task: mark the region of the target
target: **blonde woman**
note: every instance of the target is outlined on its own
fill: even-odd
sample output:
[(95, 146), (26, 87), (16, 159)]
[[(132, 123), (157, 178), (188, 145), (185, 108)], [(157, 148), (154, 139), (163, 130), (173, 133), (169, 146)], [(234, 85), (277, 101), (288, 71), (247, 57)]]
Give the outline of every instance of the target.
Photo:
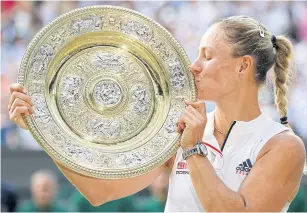
[[(191, 66), (191, 71), (195, 77), (198, 102), (186, 102), (187, 106), (186, 110), (178, 120), (178, 132), (182, 132), (179, 151), (166, 164), (145, 175), (123, 181), (108, 181), (83, 176), (71, 171), (57, 162), (57, 165), (63, 173), (82, 194), (94, 205), (100, 205), (109, 201), (130, 195), (146, 187), (154, 181), (165, 168), (169, 168), (170, 176), (168, 197), (165, 211), (241, 211), (286, 211), (297, 192), (305, 164), (305, 149), (302, 140), (290, 130), (287, 120), (287, 87), (290, 71), (289, 67), (293, 52), (291, 42), (283, 36), (273, 36), (260, 22), (248, 17), (237, 16), (224, 19), (213, 24), (202, 37), (199, 48), (199, 56)], [(274, 66), (275, 81), (275, 97), (276, 105), (281, 117), (281, 124), (265, 117), (261, 112), (258, 100), (258, 89), (265, 81), (268, 70)], [(25, 90), (21, 85), (13, 84), (10, 89), (12, 94), (9, 105), (10, 119), (22, 128), (27, 128), (21, 116), (33, 113), (31, 106), (31, 101)], [(214, 112), (207, 114), (203, 100), (210, 100), (216, 102), (216, 108)]]

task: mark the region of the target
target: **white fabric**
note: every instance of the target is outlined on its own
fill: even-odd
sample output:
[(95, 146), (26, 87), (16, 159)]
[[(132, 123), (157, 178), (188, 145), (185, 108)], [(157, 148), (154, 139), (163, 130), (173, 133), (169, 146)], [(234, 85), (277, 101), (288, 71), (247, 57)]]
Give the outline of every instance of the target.
[[(204, 134), (203, 141), (218, 149), (217, 151), (207, 146), (209, 153), (207, 157), (215, 169), (217, 174), (225, 184), (226, 186), (237, 192), (241, 184), (248, 174), (248, 165), (250, 162), (253, 166), (256, 161), (257, 156), (262, 147), (266, 144), (269, 139), (281, 132), (288, 130), (286, 127), (266, 117), (262, 114), (254, 120), (248, 122), (236, 121), (229, 135), (222, 153), (220, 153), (220, 148), (213, 134), (214, 130), (214, 112), (207, 114), (208, 119)], [(194, 189), (192, 182), (188, 173), (187, 163), (182, 158), (182, 149), (180, 148), (177, 153), (169, 181), (169, 189), (165, 212), (204, 212), (205, 210), (202, 206)], [(282, 211), (287, 211), (290, 204), (290, 202), (285, 205)], [(240, 171), (242, 167), (245, 171)]]

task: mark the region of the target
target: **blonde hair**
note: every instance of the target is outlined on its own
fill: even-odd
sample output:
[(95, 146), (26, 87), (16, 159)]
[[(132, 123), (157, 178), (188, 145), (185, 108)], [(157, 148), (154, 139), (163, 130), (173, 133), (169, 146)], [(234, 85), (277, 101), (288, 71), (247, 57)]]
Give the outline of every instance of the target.
[[(291, 65), (293, 58), (293, 47), (291, 41), (284, 36), (275, 36), (270, 33), (263, 24), (252, 18), (247, 16), (233, 16), (222, 19), (214, 24), (219, 24), (225, 35), (224, 39), (233, 45), (232, 56), (237, 57), (247, 55), (251, 55), (255, 60), (255, 79), (259, 86), (264, 83), (266, 79), (266, 73), (274, 66), (274, 84), (275, 104), (280, 115), (280, 118), (285, 118), (287, 116), (288, 108), (287, 109), (288, 101), (288, 90), (290, 82), (290, 78), (293, 70)], [(291, 127), (289, 126), (288, 122), (281, 122), (292, 131)], [(304, 173), (307, 174), (307, 166), (305, 165)]]
[[(290, 41), (290, 40), (283, 36), (277, 36), (276, 39), (276, 53), (274, 69), (275, 95), (275, 103), (279, 112), (280, 116), (283, 117), (287, 116), (287, 108), (288, 102), (287, 95), (290, 79), (292, 69), (290, 68), (291, 62), (293, 58), (293, 47)], [(287, 126), (290, 128), (289, 124), (284, 124)]]

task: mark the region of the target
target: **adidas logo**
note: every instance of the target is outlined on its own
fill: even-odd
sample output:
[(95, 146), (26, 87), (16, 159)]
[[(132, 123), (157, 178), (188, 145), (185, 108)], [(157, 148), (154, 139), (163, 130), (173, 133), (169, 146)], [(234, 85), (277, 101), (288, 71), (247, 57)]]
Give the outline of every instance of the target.
[(236, 168), (236, 173), (242, 175), (248, 175), (248, 174), (250, 171), (252, 167), (252, 165), (250, 159), (248, 159), (246, 160), (237, 167)]

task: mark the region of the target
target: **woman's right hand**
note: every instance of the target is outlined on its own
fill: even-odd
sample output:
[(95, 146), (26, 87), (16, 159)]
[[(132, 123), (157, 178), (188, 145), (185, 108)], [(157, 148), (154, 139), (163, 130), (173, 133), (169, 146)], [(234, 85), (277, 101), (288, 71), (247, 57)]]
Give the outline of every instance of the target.
[(10, 100), (8, 106), (10, 120), (21, 128), (25, 129), (29, 129), (28, 128), (22, 116), (23, 115), (29, 115), (34, 113), (34, 111), (32, 107), (33, 105), (30, 98), (26, 93), (27, 93), (26, 89), (21, 85), (17, 83), (10, 85), (10, 93), (11, 95)]

